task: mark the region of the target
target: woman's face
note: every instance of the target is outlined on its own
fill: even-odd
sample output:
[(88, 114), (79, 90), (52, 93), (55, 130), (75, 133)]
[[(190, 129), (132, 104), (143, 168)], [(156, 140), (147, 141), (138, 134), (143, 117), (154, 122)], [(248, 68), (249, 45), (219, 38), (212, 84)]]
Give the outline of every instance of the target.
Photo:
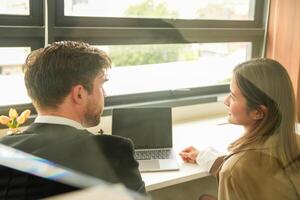
[(226, 97), (224, 103), (228, 108), (228, 122), (230, 123), (244, 126), (246, 130), (251, 130), (251, 129), (255, 124), (257, 120), (257, 111), (255, 110), (250, 111), (247, 109), (246, 100), (245, 98), (238, 87), (234, 78), (233, 77), (230, 86), (230, 95)]

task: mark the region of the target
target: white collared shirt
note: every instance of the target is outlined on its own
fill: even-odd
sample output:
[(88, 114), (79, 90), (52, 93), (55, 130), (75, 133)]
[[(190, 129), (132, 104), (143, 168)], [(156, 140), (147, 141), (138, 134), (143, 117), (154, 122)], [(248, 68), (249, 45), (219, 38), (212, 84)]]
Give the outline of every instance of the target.
[(37, 116), (34, 122), (37, 123), (41, 123), (56, 124), (65, 125), (73, 127), (77, 129), (85, 129), (81, 124), (76, 121), (63, 117), (50, 115), (40, 115), (42, 116)]
[(215, 149), (211, 147), (209, 147), (205, 149), (198, 151), (200, 152), (197, 157), (196, 160), (197, 163), (203, 171), (208, 172), (209, 172), (212, 166), (217, 158), (222, 155), (222, 154)]

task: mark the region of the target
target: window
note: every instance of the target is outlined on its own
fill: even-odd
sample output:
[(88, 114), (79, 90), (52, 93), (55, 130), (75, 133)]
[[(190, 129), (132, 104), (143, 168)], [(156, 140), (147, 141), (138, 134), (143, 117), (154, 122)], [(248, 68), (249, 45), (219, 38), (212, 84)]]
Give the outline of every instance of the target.
[(90, 0), (65, 0), (64, 14), (67, 16), (80, 16), (103, 17), (117, 17), (122, 18), (122, 17), (145, 18), (164, 18), (187, 19), (209, 19), (238, 20), (248, 20), (253, 19), (253, 5), (251, 0), (218, 0), (213, 1), (209, 0), (193, 1), (171, 0), (121, 0), (123, 1), (115, 0), (106, 1)]
[(0, 47), (0, 53), (1, 57), (0, 62), (0, 89), (4, 95), (0, 100), (0, 106), (3, 106), (11, 104), (30, 103), (30, 101), (27, 96), (23, 79), (22, 69), (22, 65), (27, 56), (30, 52), (30, 47)]
[(13, 15), (28, 15), (30, 14), (29, 9), (29, 0), (1, 0), (0, 3), (0, 14)]
[[(1, 0), (0, 3), (0, 25), (9, 26), (42, 26), (43, 24), (43, 1), (41, 0)], [(2, 27), (0, 28), (4, 28), (6, 27)]]
[[(108, 52), (113, 61), (113, 68), (109, 71), (110, 81), (106, 84), (107, 100), (107, 107), (133, 103), (153, 104), (168, 100), (169, 105), (186, 105), (201, 102), (203, 98), (217, 99), (210, 97), (220, 93), (228, 92), (232, 68), (237, 64), (252, 57), (258, 57), (262, 56), (265, 33), (264, 20), (266, 8), (266, 0), (192, 0), (188, 1), (170, 0), (126, 0), (122, 1), (86, 0), (55, 0), (47, 1), (47, 6), (42, 5), (44, 1), (36, 0), (10, 1), (1, 1), (0, 20), (0, 51), (5, 52), (0, 54), (1, 75), (0, 76), (1, 88), (6, 94), (10, 94), (4, 83), (14, 84), (19, 96), (14, 99), (6, 95), (2, 98), (0, 107), (7, 109), (11, 104), (31, 105), (25, 91), (20, 73), (20, 66), (28, 53), (32, 50), (42, 47), (46, 44), (61, 40), (79, 40), (87, 42)], [(10, 55), (15, 55), (15, 59), (9, 59)], [(10, 64), (13, 60), (17, 63)]]
[(242, 43), (200, 43), (178, 44), (161, 44), (139, 45), (123, 45), (97, 46), (101, 49), (105, 50), (110, 56), (113, 62), (113, 66), (109, 73), (110, 81), (106, 83), (106, 91), (109, 96), (125, 94), (131, 94), (143, 92), (150, 92), (181, 89), (225, 84), (229, 83), (233, 67), (245, 60), (250, 58), (246, 57), (251, 50), (251, 43)]

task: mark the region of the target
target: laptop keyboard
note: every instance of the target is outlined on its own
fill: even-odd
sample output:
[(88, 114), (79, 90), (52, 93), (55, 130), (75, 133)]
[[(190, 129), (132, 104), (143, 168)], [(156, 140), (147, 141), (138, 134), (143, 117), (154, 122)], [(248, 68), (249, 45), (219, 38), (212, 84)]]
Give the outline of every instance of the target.
[(172, 150), (168, 149), (161, 149), (159, 150), (149, 150), (139, 151), (135, 151), (135, 158), (138, 160), (142, 160), (159, 159), (169, 159), (173, 157), (172, 154)]

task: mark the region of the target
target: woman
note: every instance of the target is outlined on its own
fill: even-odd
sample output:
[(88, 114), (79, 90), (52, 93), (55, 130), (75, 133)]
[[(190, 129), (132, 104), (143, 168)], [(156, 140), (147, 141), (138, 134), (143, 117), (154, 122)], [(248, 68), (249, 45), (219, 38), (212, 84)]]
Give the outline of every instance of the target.
[(296, 134), (296, 109), (292, 84), (287, 72), (281, 64), (271, 59), (259, 58), (242, 63), (235, 68), (230, 86), (231, 93), (225, 100), (225, 104), (228, 108), (228, 121), (233, 124), (242, 125), (245, 131), (243, 135), (234, 142), (230, 144), (229, 148), (230, 154), (220, 161), (220, 159), (216, 159), (216, 152), (211, 152), (211, 150), (199, 151), (193, 147), (189, 147), (183, 150), (180, 154), (184, 161), (192, 163), (209, 163), (210, 172), (217, 175), (219, 182), (218, 199), (222, 200), (226, 199), (270, 199), (274, 200), (279, 199), (300, 199), (300, 178), (299, 135)]

